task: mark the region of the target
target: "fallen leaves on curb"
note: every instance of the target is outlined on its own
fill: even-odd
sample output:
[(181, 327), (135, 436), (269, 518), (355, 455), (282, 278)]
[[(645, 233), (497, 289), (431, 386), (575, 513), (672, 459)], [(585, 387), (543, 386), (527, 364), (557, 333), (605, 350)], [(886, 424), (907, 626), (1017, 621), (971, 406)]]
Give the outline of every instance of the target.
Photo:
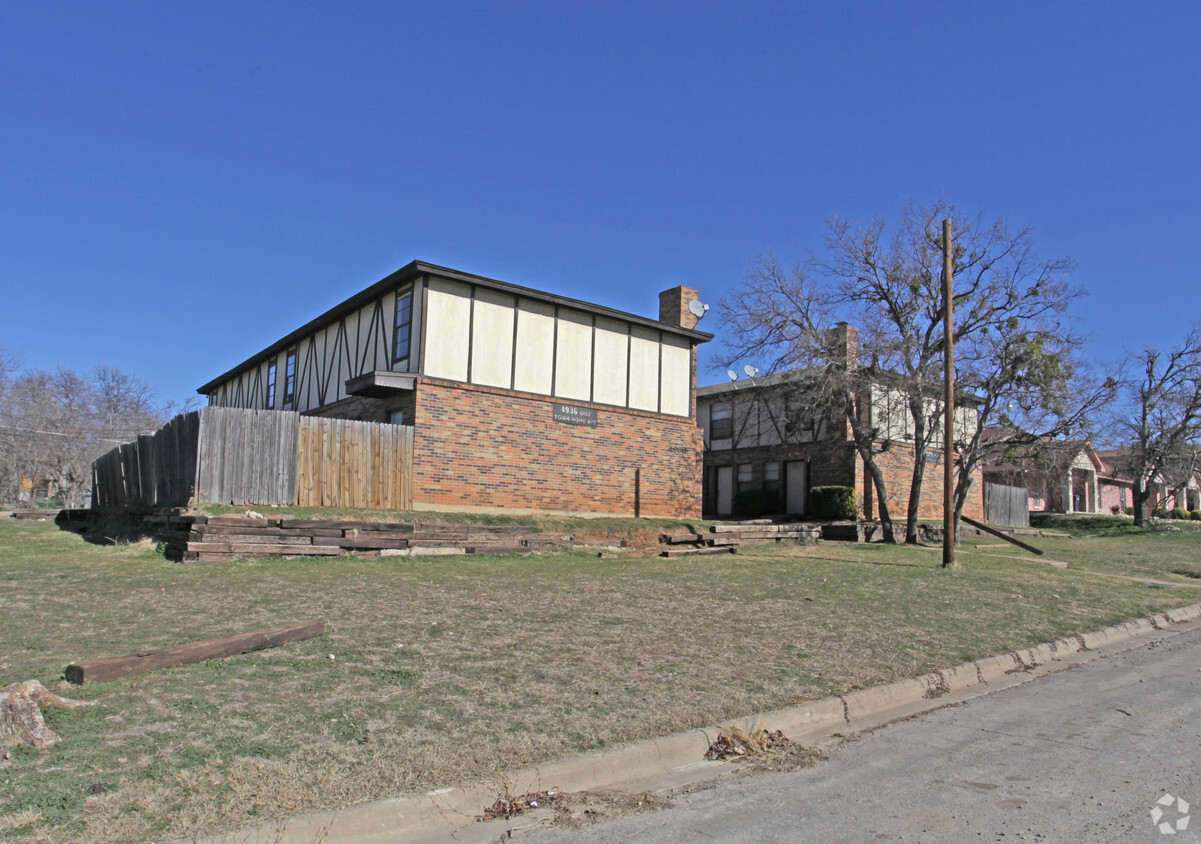
[(705, 755), (706, 759), (718, 761), (731, 761), (743, 763), (745, 767), (760, 771), (785, 771), (808, 767), (827, 758), (820, 750), (792, 742), (780, 730), (770, 731), (766, 729), (755, 730), (749, 733), (736, 726), (722, 727), (718, 738), (711, 744)]
[(534, 808), (546, 808), (557, 809), (564, 795), (556, 789), (550, 789), (542, 791), (529, 793), (516, 797), (500, 797), (490, 806), (485, 808), (482, 815), (476, 818), (480, 821), (494, 820), (499, 818), (510, 819), (527, 811)]

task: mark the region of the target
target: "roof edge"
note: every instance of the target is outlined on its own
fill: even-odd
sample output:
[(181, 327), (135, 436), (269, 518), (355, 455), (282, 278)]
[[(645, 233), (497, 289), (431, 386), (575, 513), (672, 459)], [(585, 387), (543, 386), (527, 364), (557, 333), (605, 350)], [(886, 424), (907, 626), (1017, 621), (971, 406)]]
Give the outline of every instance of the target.
[(418, 260), (414, 260), (350, 297), (198, 388), (197, 394), (210, 395), (221, 384), (239, 373), (296, 344), (299, 340), (368, 302), (389, 289), (425, 276), (436, 276), (506, 292), (518, 297), (553, 303), (653, 328), (689, 338), (697, 343), (707, 342), (713, 339), (713, 334), (693, 329), (689, 329), (592, 303), (445, 267)]

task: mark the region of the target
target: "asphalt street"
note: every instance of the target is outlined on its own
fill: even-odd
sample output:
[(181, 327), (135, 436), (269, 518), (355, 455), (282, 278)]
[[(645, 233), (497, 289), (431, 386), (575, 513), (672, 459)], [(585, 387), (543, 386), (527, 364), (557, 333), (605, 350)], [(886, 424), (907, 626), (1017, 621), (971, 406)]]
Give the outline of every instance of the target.
[(890, 841), (923, 842), (1022, 841), (1081, 842), (1201, 842), (1201, 629), (1194, 629), (1031, 682), (885, 727), (840, 745), (826, 762), (797, 772), (741, 778), (674, 798), (674, 808), (593, 825), (578, 831), (546, 829), (521, 835), (530, 842), (707, 842)]

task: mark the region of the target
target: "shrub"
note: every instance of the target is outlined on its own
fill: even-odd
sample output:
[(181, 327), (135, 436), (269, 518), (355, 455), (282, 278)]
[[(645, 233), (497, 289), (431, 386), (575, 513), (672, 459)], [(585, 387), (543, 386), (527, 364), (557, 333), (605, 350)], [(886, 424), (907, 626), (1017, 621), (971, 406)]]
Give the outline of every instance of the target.
[(780, 512), (780, 494), (776, 491), (757, 489), (739, 491), (734, 498), (735, 513), (742, 517), (754, 517), (776, 513)]
[(1201, 521), (1201, 510), (1189, 510), (1188, 515), (1190, 520)]
[(1159, 507), (1155, 507), (1151, 512), (1151, 516), (1154, 518), (1163, 519), (1168, 518), (1168, 512), (1165, 508)]
[(1180, 520), (1185, 520), (1189, 519), (1189, 514), (1187, 510), (1183, 508), (1178, 507), (1171, 510), (1170, 514), (1170, 518)]
[(855, 492), (852, 487), (838, 486), (817, 486), (810, 490), (809, 501), (812, 517), (819, 519), (842, 520), (853, 520), (857, 518), (857, 510)]
[(1116, 505), (1111, 505), (1110, 510), (1112, 515), (1119, 515), (1122, 509), (1120, 505), (1114, 504)]

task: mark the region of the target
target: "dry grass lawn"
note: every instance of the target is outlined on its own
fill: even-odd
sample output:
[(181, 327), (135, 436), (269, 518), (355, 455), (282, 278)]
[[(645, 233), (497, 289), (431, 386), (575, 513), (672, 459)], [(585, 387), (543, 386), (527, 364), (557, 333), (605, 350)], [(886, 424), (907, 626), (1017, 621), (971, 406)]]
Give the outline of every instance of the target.
[[(761, 547), (739, 555), (673, 560), (576, 554), (515, 557), (276, 560), (186, 566), (168, 562), (146, 545), (98, 547), (47, 524), (0, 518), (0, 685), (36, 678), (57, 693), (98, 702), (93, 708), (46, 713), (64, 741), (45, 752), (17, 748), (0, 769), (0, 839), (20, 841), (143, 841), (223, 828), (470, 780), (498, 778), (514, 767), (809, 700), (1201, 599), (1188, 576), (1163, 572), (1182, 586), (1163, 588), (962, 550), (963, 569), (943, 572), (937, 550), (834, 545)], [(324, 617), (328, 635), (276, 649), (99, 684), (69, 687), (59, 679), (65, 664)], [(1164, 568), (1142, 552), (1147, 536), (1063, 540), (1059, 553), (1106, 560), (1113, 570), (1133, 554), (1141, 570)], [(1178, 554), (1198, 556), (1201, 534), (1173, 535)]]

